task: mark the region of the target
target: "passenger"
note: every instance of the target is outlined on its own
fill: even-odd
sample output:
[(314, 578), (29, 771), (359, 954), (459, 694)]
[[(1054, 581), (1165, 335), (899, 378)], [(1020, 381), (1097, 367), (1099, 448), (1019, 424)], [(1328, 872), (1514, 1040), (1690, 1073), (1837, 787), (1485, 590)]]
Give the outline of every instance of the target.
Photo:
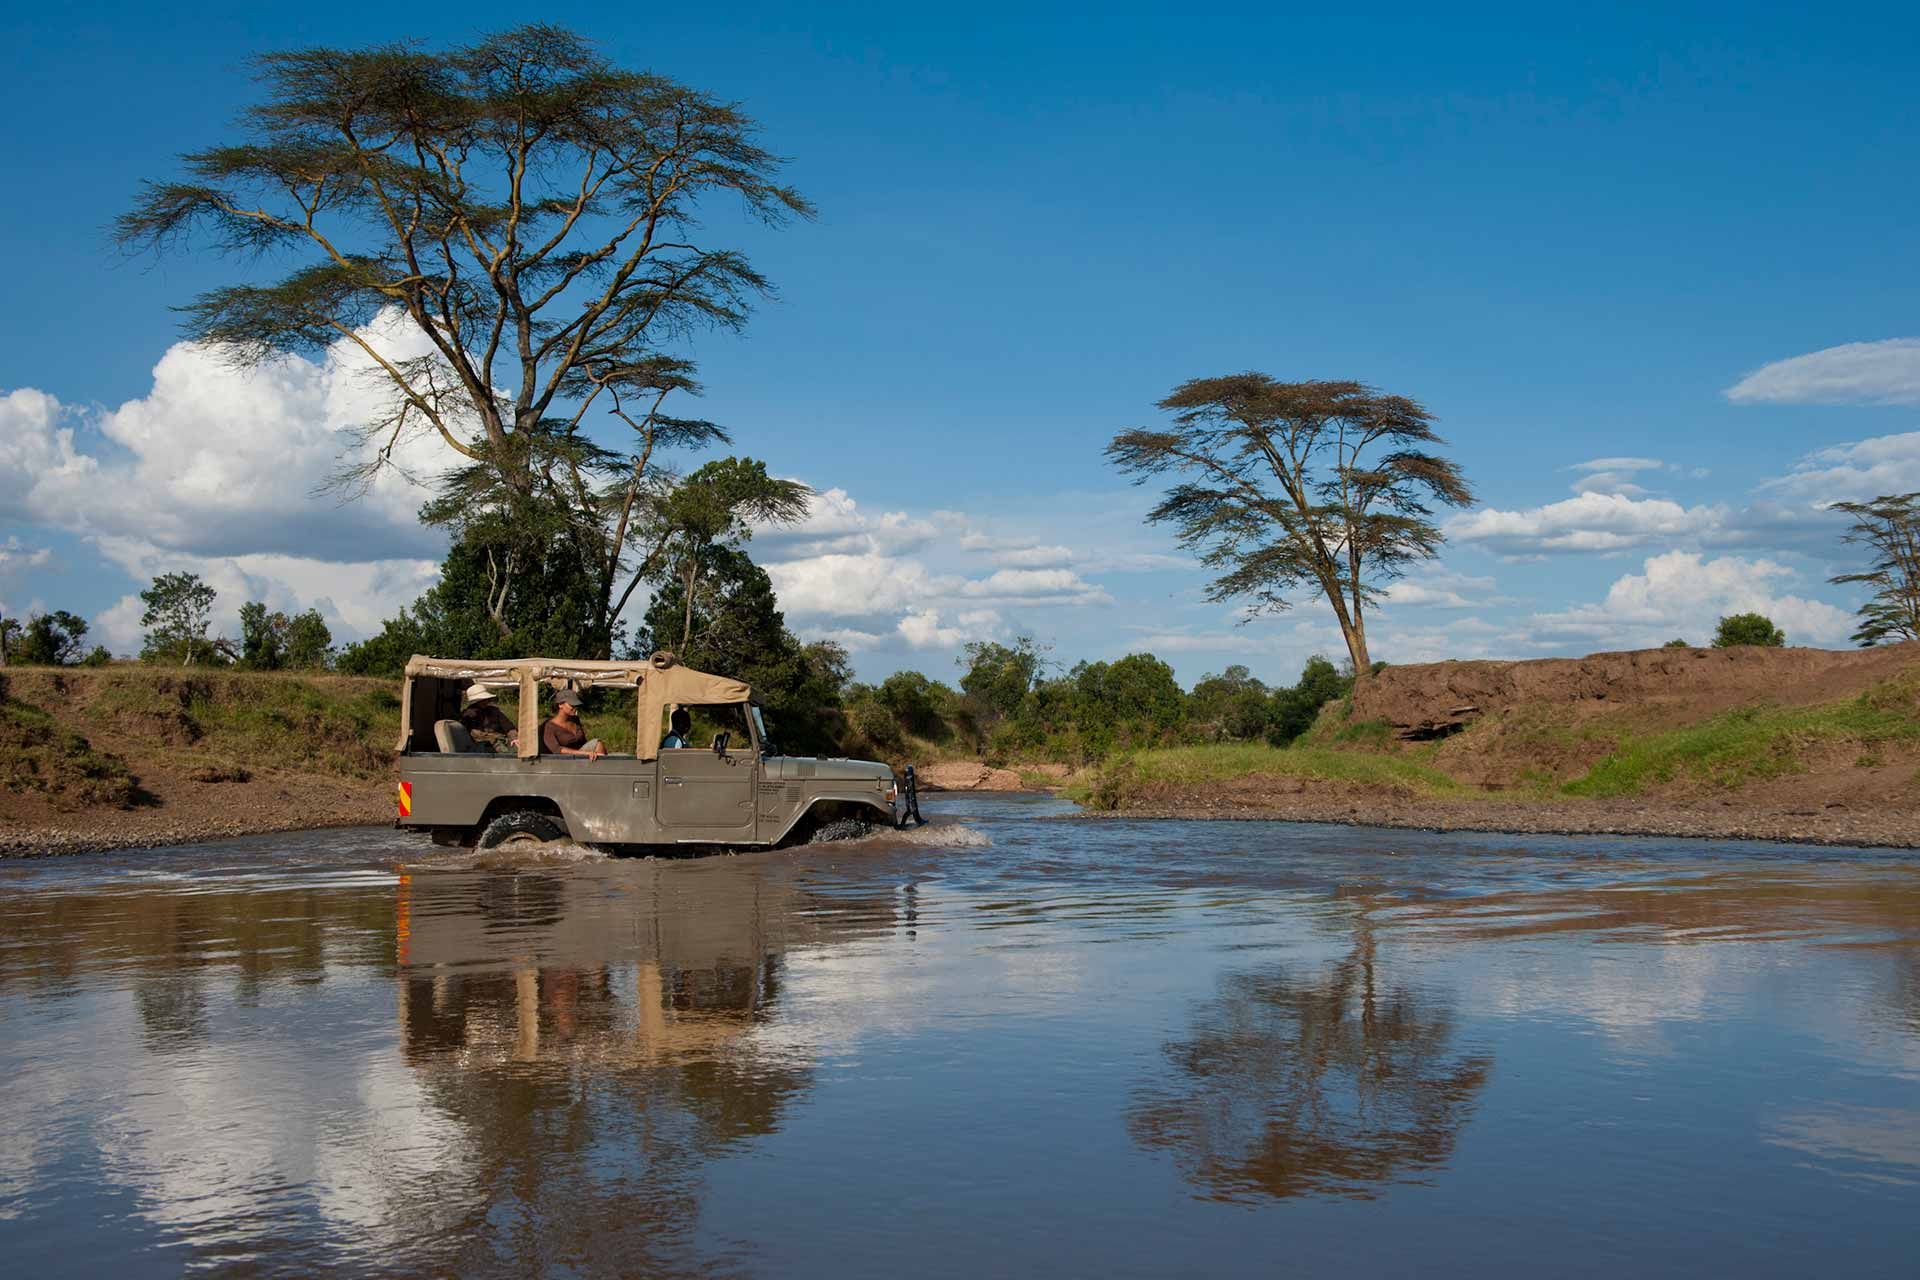
[(487, 751), (498, 751), (501, 743), (517, 748), (517, 728), (497, 705), (494, 693), (483, 685), (477, 683), (470, 686), (464, 693), (465, 706), (459, 718), (471, 737)]
[(689, 746), (688, 736), (691, 728), (690, 715), (684, 708), (676, 708), (670, 715), (670, 732), (662, 739), (661, 749), (672, 749), (685, 748)]
[(588, 740), (580, 720), (581, 696), (572, 690), (562, 690), (557, 696), (557, 705), (554, 715), (543, 723), (541, 730), (541, 749), (543, 754), (583, 756), (596, 760), (607, 753), (600, 739)]

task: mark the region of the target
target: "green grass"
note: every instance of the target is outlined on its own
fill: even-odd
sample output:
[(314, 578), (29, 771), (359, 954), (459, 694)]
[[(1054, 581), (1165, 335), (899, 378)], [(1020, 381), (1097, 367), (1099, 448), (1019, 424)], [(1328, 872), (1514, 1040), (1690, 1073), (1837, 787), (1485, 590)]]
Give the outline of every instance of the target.
[(1401, 755), (1354, 751), (1338, 751), (1318, 746), (1275, 747), (1258, 743), (1227, 743), (1143, 751), (1116, 758), (1090, 776), (1072, 783), (1065, 791), (1069, 797), (1092, 808), (1116, 808), (1142, 787), (1160, 784), (1193, 785), (1260, 775), (1352, 783), (1359, 786), (1383, 786), (1430, 796), (1464, 791), (1462, 784), (1420, 761)]
[(0, 789), (21, 792), (36, 791), (49, 795), (59, 809), (102, 804), (121, 806), (131, 805), (139, 795), (136, 782), (121, 759), (94, 749), (85, 738), (63, 727), (54, 717), (35, 707), (0, 698)]
[(1687, 780), (1733, 789), (1751, 782), (1805, 771), (1806, 748), (1841, 742), (1869, 747), (1883, 742), (1920, 741), (1920, 709), (1915, 700), (1920, 678), (1911, 674), (1883, 684), (1855, 699), (1805, 708), (1749, 708), (1727, 713), (1687, 728), (1620, 740), (1613, 752), (1582, 777), (1561, 788), (1567, 795), (1604, 797), (1635, 794), (1651, 786)]
[(398, 724), (398, 686), (388, 681), (320, 675), (212, 671), (177, 668), (126, 668), (38, 673), (16, 680), (15, 703), (28, 699), (59, 714), (62, 723), (90, 733), (90, 724), (140, 744), (140, 757), (165, 754), (181, 764), (232, 769), (279, 767), (351, 778), (373, 777), (388, 768)]

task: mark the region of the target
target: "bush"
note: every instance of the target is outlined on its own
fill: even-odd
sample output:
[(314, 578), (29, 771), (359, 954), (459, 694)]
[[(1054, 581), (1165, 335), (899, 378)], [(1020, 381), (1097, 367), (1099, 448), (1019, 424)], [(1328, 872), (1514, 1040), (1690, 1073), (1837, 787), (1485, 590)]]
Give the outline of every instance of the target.
[(1784, 647), (1786, 640), (1785, 634), (1770, 618), (1758, 613), (1744, 613), (1720, 617), (1713, 645), (1714, 649), (1743, 646)]

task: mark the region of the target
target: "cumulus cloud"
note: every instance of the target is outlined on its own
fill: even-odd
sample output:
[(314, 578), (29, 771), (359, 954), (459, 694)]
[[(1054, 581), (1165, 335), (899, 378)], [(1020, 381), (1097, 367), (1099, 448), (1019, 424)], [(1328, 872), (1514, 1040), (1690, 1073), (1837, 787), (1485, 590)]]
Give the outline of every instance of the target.
[[(46, 547), (28, 547), (16, 536), (10, 536), (4, 543), (0, 543), (0, 590), (8, 589), (30, 572), (46, 568), (53, 563), (53, 551)], [(0, 597), (0, 617), (15, 617), (32, 611), (38, 605), (30, 604), (23, 608), (6, 597)]]
[(1795, 570), (1770, 559), (1726, 556), (1708, 560), (1696, 552), (1673, 551), (1646, 559), (1641, 573), (1622, 576), (1611, 585), (1604, 600), (1563, 611), (1534, 614), (1517, 640), (1536, 649), (1558, 649), (1570, 646), (1649, 647), (1678, 636), (1702, 644), (1711, 637), (1720, 616), (1742, 612), (1760, 612), (1772, 618), (1787, 633), (1790, 644), (1831, 643), (1843, 640), (1853, 629), (1853, 616), (1825, 602), (1779, 591), (1799, 577)]
[(1920, 431), (1869, 438), (1824, 449), (1803, 457), (1788, 474), (1765, 482), (1760, 489), (1822, 507), (1837, 501), (1868, 500), (1878, 496), (1920, 490)]
[(1766, 364), (1746, 375), (1723, 393), (1735, 403), (1830, 404), (1920, 404), (1920, 338), (1894, 338), (1880, 341), (1845, 344)]
[[(28, 387), (0, 398), (0, 513), (79, 533), (136, 538), (177, 551), (206, 556), (272, 552), (326, 560), (372, 559), (437, 551), (440, 539), (415, 518), (424, 493), (407, 475), (433, 475), (445, 461), (440, 444), (420, 439), (401, 440), (394, 453), (405, 471), (387, 471), (356, 502), (342, 503), (314, 496), (357, 443), (349, 431), (376, 417), (386, 399), (357, 348), (339, 347), (318, 362), (290, 356), (242, 369), (202, 344), (178, 343), (156, 363), (150, 392), (106, 411), (82, 411)], [(389, 350), (411, 355), (406, 334), (386, 321), (374, 336)]]
[(942, 521), (933, 517), (915, 517), (900, 511), (868, 513), (843, 489), (837, 487), (814, 492), (804, 518), (795, 524), (756, 527), (753, 538), (756, 555), (766, 559), (787, 559), (831, 554), (856, 555), (909, 551), (928, 544), (942, 533)]
[[(364, 354), (345, 341), (318, 361), (289, 356), (244, 369), (199, 343), (175, 343), (155, 365), (150, 391), (109, 410), (69, 406), (31, 387), (0, 395), (0, 516), (81, 535), (136, 579), (173, 571), (197, 572), (220, 592), (215, 622), (230, 627), (243, 600), (259, 599), (284, 610), (318, 607), (342, 640), (365, 634), (432, 582), (444, 538), (417, 522), (423, 487), (447, 462), (438, 440), (402, 437), (393, 450), (398, 469), (386, 471), (351, 503), (315, 495), (359, 445), (353, 430), (378, 417), (387, 398)], [(96, 632), (118, 652), (138, 648), (140, 602), (130, 594), (94, 618)], [(388, 317), (367, 330), (384, 350), (404, 357), (422, 353), (426, 340)]]
[(1417, 579), (1404, 578), (1389, 584), (1382, 604), (1387, 608), (1403, 607), (1455, 609), (1484, 608), (1510, 602), (1496, 592), (1494, 578), (1460, 575), (1441, 568), (1430, 566), (1421, 570)]
[[(436, 560), (403, 558), (337, 562), (273, 553), (256, 553), (222, 557), (198, 556), (162, 548), (140, 540), (104, 536), (95, 541), (103, 556), (141, 583), (166, 572), (192, 572), (219, 593), (212, 620), (215, 633), (238, 634), (238, 610), (245, 601), (261, 601), (271, 610), (293, 612), (315, 607), (322, 614), (337, 641), (368, 635), (435, 583), (440, 568)], [(93, 630), (113, 652), (136, 654), (141, 646), (143, 604), (136, 593), (128, 593), (93, 619)]]
[(899, 622), (898, 631), (908, 645), (916, 649), (935, 648), (953, 648), (973, 640), (986, 639), (1001, 633), (1002, 627), (1000, 615), (994, 610), (973, 610), (960, 612), (951, 624), (944, 623), (940, 610), (922, 610), (910, 614)]
[(1585, 493), (1573, 498), (1531, 509), (1513, 510), (1486, 508), (1453, 517), (1445, 525), (1447, 536), (1458, 542), (1483, 546), (1501, 555), (1519, 557), (1558, 553), (1606, 553), (1679, 539), (1714, 541), (1736, 539), (1742, 536), (1732, 526), (1732, 510), (1720, 504), (1686, 507), (1666, 499), (1641, 499), (1622, 494)]

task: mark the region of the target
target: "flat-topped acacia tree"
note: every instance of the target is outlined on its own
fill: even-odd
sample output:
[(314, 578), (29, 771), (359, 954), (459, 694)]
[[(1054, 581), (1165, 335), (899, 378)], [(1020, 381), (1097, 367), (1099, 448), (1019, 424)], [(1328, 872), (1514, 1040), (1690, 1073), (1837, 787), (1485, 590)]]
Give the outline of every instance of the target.
[[(390, 406), (363, 427), (372, 452), (347, 474), (362, 483), (392, 461), (396, 443), (412, 432), (439, 438), (456, 464), (489, 468), (517, 492), (560, 491), (576, 514), (594, 518), (607, 601), (661, 449), (726, 440), (715, 424), (661, 413), (669, 394), (698, 391), (689, 364), (662, 351), (697, 326), (738, 327), (771, 285), (737, 250), (703, 242), (698, 215), (717, 197), (737, 198), (750, 216), (772, 224), (812, 213), (806, 199), (777, 179), (783, 162), (758, 144), (756, 123), (736, 107), (657, 74), (618, 68), (575, 33), (535, 24), (439, 53), (408, 45), (274, 52), (256, 60), (264, 99), (241, 116), (241, 140), (185, 154), (181, 180), (149, 182), (115, 229), (124, 247), (153, 250), (196, 241), (231, 258), (293, 263), (276, 279), (215, 287), (184, 308), (188, 335), (250, 363), (350, 344), (384, 374)], [(592, 412), (631, 428), (631, 448), (609, 451), (579, 437)]]
[(1869, 502), (1835, 502), (1830, 509), (1854, 518), (1842, 540), (1871, 548), (1875, 558), (1867, 571), (1839, 574), (1829, 580), (1835, 584), (1861, 584), (1873, 587), (1873, 593), (1857, 612), (1861, 623), (1852, 637), (1861, 647), (1920, 639), (1920, 492), (1880, 496)]
[(1351, 381), (1282, 382), (1259, 372), (1186, 381), (1158, 404), (1173, 415), (1171, 427), (1123, 431), (1107, 446), (1107, 457), (1138, 484), (1163, 475), (1179, 478), (1147, 517), (1174, 526), (1179, 541), (1218, 574), (1206, 590), (1210, 601), (1248, 600), (1253, 614), (1289, 610), (1300, 592), (1317, 592), (1332, 607), (1358, 678), (1371, 670), (1366, 629), (1366, 611), (1411, 564), (1435, 557), (1444, 537), (1432, 517), (1434, 505), (1468, 507), (1474, 497), (1458, 466), (1429, 450), (1445, 442), (1433, 431), (1431, 415), (1418, 402)]

